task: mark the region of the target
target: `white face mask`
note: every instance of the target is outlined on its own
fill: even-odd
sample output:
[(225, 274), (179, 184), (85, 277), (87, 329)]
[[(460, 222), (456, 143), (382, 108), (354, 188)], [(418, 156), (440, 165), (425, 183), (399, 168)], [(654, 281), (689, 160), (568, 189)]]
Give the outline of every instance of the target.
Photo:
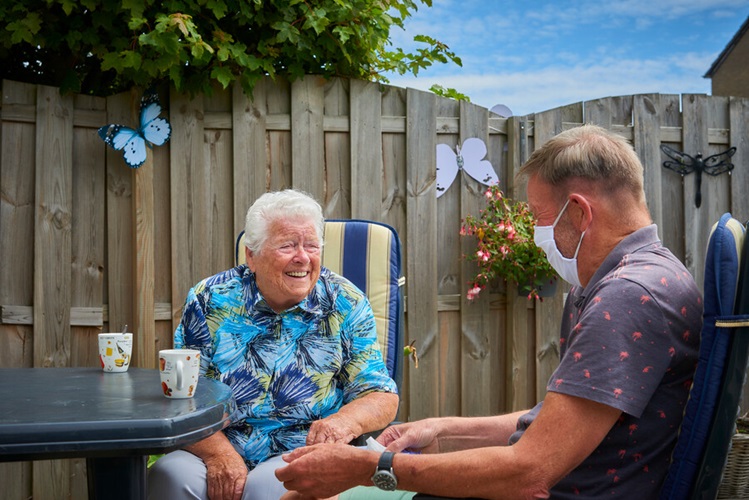
[(578, 276), (577, 263), (577, 257), (585, 232), (582, 233), (573, 257), (569, 258), (564, 257), (559, 250), (554, 239), (554, 229), (569, 203), (569, 198), (554, 222), (551, 226), (536, 226), (534, 233), (534, 243), (544, 251), (550, 264), (563, 279), (573, 285), (578, 286), (582, 286)]

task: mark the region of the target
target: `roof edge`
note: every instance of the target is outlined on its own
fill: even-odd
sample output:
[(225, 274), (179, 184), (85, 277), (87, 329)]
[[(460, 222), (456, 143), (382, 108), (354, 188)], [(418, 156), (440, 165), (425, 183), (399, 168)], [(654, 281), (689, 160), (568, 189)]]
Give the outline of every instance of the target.
[(709, 69), (703, 76), (703, 78), (711, 78), (729, 55), (747, 30), (749, 30), (749, 15), (742, 25), (723, 50), (714, 61)]

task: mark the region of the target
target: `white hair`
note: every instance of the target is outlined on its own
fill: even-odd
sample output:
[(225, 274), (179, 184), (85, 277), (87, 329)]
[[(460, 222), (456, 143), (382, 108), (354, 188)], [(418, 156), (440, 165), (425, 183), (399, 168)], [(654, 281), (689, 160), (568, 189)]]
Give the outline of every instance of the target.
[(274, 221), (286, 219), (303, 219), (313, 221), (320, 245), (323, 241), (324, 219), (322, 209), (318, 202), (308, 194), (298, 190), (288, 189), (278, 191), (262, 194), (247, 211), (245, 222), (244, 245), (254, 253), (259, 253), (268, 237), (268, 227)]

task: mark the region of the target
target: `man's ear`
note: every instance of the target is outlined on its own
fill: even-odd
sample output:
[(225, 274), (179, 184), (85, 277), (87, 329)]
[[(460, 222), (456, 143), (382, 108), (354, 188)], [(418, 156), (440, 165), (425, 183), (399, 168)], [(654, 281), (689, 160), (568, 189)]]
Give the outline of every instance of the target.
[(592, 220), (592, 208), (590, 202), (583, 196), (577, 193), (572, 193), (570, 196), (571, 205), (577, 208), (577, 213), (573, 215), (573, 221), (578, 227), (580, 231), (586, 231)]

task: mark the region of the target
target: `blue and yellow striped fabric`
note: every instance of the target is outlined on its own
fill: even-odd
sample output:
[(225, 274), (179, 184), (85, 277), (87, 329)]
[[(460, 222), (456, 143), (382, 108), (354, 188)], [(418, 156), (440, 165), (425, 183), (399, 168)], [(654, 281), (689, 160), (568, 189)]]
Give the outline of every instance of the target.
[[(391, 377), (400, 385), (401, 373), (403, 314), (403, 304), (402, 289), (405, 279), (401, 277), (401, 254), (400, 241), (396, 232), (391, 226), (377, 222), (357, 219), (331, 220), (325, 222), (322, 265), (330, 270), (347, 278), (366, 294), (371, 304), (375, 317), (378, 336), (384, 360)], [(237, 264), (245, 262), (244, 255), (243, 232), (236, 240), (235, 256)]]

